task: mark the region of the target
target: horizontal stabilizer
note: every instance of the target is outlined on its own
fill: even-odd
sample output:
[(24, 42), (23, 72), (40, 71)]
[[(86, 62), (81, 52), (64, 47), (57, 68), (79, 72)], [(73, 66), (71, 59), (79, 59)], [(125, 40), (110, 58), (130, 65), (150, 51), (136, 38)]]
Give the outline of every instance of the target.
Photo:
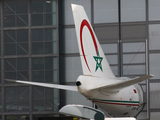
[(131, 85), (135, 84), (144, 80), (149, 79), (154, 76), (152, 75), (146, 75), (144, 76), (140, 76), (140, 77), (129, 80), (118, 83), (111, 85), (108, 86), (109, 89), (117, 89), (127, 87)]
[(20, 83), (25, 84), (39, 86), (51, 88), (55, 88), (64, 90), (77, 91), (78, 91), (77, 87), (75, 86), (62, 85), (54, 84), (46, 83), (32, 82), (26, 81), (14, 80), (6, 79), (7, 81)]
[(61, 108), (59, 111), (61, 114), (68, 115), (76, 117), (89, 119), (100, 120), (104, 120), (105, 116), (103, 112), (99, 110), (95, 109), (94, 108), (82, 105), (77, 105), (73, 104), (71, 105), (67, 105)]
[(125, 87), (127, 87), (131, 85), (135, 84), (144, 80), (150, 79), (150, 78), (154, 76), (155, 75), (144, 75), (146, 76), (141, 76), (130, 80), (126, 80), (115, 83), (114, 84), (106, 85), (96, 88), (92, 89), (93, 90), (100, 90), (107, 89), (113, 91), (117, 91)]

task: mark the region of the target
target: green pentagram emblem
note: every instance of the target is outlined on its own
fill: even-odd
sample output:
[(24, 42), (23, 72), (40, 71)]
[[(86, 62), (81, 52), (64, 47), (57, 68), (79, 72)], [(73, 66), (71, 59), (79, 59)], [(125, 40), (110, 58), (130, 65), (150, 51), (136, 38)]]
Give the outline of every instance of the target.
[(99, 67), (103, 73), (103, 71), (101, 63), (103, 59), (103, 57), (100, 57), (99, 52), (98, 50), (97, 52), (97, 56), (93, 56), (94, 60), (95, 58), (96, 64), (96, 68), (95, 70), (96, 72)]

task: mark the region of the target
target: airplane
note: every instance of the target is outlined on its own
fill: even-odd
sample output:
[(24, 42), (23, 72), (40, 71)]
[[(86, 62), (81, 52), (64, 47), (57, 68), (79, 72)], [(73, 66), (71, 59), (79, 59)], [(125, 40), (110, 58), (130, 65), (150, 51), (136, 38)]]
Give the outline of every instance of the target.
[[(105, 56), (97, 38), (87, 16), (83, 7), (84, 6), (73, 4), (71, 5), (72, 9), (73, 15), (79, 50), (83, 74), (78, 77), (76, 82), (76, 86), (72, 86), (53, 84), (33, 82), (26, 81), (20, 80), (12, 80), (6, 79), (9, 81), (26, 84), (46, 87), (74, 91), (79, 92), (89, 100), (91, 101), (101, 109), (99, 110), (87, 106), (79, 105), (67, 105), (63, 107), (60, 111), (61, 113), (76, 116), (87, 118), (92, 118), (91, 115), (96, 116), (96, 115), (103, 116), (102, 119), (104, 119), (104, 112), (107, 116), (118, 117), (136, 117), (144, 107), (143, 92), (141, 87), (138, 82), (149, 79), (155, 75), (146, 75), (134, 78), (122, 77), (116, 77), (113, 73)], [(89, 112), (86, 116), (85, 111), (90, 111), (90, 115)]]

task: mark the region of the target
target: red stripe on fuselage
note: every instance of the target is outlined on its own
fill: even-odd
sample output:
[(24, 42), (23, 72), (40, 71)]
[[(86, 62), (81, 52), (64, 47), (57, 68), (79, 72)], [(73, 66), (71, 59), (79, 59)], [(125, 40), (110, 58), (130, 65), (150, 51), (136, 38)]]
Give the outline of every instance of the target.
[(94, 102), (102, 103), (109, 104), (120, 105), (133, 106), (139, 106), (139, 104), (131, 104), (125, 103), (127, 104), (123, 103), (114, 103), (110, 102), (98, 101), (91, 101)]

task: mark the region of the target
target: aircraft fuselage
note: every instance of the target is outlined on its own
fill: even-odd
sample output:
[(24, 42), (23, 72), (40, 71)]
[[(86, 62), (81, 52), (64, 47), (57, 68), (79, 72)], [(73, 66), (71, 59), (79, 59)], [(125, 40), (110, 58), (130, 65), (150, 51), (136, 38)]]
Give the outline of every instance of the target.
[[(94, 103), (106, 113), (107, 115), (117, 117), (136, 116), (142, 109), (144, 105), (143, 100), (143, 93), (142, 89), (139, 84), (132, 85), (128, 87), (126, 87), (117, 91), (111, 91), (106, 89), (100, 90), (91, 90), (93, 86), (98, 86), (102, 84), (106, 84), (106, 80), (104, 80), (100, 78), (98, 78), (94, 80), (93, 77), (85, 76), (80, 76), (77, 81), (82, 84), (78, 87), (79, 92), (83, 95), (88, 99)], [(109, 81), (112, 83), (117, 82), (117, 80), (107, 80), (108, 83)], [(97, 83), (95, 82), (96, 80), (97, 82)], [(90, 86), (87, 85), (90, 84)], [(120, 81), (119, 79), (118, 81)], [(86, 85), (88, 86), (85, 86)]]

